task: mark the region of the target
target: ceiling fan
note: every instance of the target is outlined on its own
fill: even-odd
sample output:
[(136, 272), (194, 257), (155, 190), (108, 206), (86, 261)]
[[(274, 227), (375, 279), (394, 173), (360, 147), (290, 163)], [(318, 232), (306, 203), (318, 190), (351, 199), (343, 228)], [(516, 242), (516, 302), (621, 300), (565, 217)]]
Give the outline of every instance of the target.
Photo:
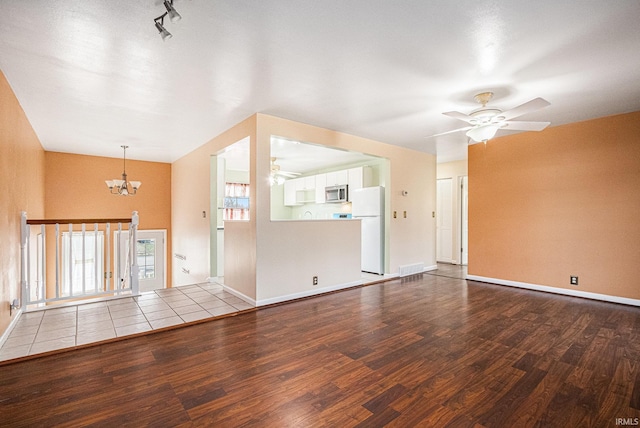
[(494, 107), (487, 107), (487, 105), (494, 95), (493, 92), (483, 92), (474, 96), (474, 100), (482, 106), (469, 114), (468, 115), (457, 111), (445, 112), (443, 114), (463, 121), (468, 123), (470, 126), (465, 127), (442, 133), (433, 135), (433, 137), (467, 130), (466, 135), (475, 142), (485, 142), (494, 137), (497, 131), (501, 129), (523, 131), (540, 131), (548, 126), (551, 122), (517, 121), (510, 120), (517, 117), (543, 108), (551, 104), (542, 98), (536, 98), (507, 111), (503, 111)]
[(275, 163), (277, 159), (276, 157), (271, 157), (271, 167), (270, 180), (272, 184), (276, 183), (281, 184), (283, 183), (285, 178), (291, 178), (296, 177), (301, 175), (300, 173), (284, 171), (282, 171), (280, 166)]

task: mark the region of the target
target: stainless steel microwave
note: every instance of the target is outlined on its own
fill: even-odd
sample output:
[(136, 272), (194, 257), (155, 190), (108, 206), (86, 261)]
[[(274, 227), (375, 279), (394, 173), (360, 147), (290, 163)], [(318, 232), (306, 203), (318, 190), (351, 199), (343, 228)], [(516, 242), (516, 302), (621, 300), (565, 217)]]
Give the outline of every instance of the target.
[(340, 203), (348, 201), (348, 185), (339, 185), (335, 186), (330, 186), (325, 188), (325, 203)]

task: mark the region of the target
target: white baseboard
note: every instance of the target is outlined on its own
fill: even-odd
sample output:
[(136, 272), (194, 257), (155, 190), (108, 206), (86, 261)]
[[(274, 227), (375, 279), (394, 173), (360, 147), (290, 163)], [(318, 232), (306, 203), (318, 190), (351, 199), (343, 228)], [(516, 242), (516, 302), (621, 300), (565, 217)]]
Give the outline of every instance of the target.
[(364, 282), (363, 280), (360, 280), (351, 282), (317, 289), (309, 290), (297, 293), (287, 295), (264, 299), (257, 301), (256, 306), (262, 306), (279, 303), (292, 300), (318, 295), (330, 292), (362, 285)]
[(0, 348), (1, 348), (9, 337), (10, 334), (13, 329), (14, 328), (23, 312), (23, 308), (19, 308), (16, 314), (3, 333), (0, 337)]
[(256, 306), (256, 301), (250, 297), (228, 286), (219, 283), (223, 288), (224, 290), (237, 297), (252, 305), (252, 306)]
[(609, 302), (635, 306), (640, 306), (640, 300), (589, 292), (547, 286), (508, 280), (472, 275), (467, 275), (466, 279), (476, 281), (527, 289), (536, 291), (540, 291), (569, 296)]
[(431, 266), (425, 267), (423, 271), (423, 272), (427, 272), (439, 269), (437, 265), (433, 265)]

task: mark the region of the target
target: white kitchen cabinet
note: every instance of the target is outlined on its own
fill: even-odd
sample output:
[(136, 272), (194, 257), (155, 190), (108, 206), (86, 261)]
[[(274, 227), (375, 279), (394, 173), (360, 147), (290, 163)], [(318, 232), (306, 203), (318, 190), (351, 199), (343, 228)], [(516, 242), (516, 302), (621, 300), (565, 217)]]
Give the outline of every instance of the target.
[(299, 186), (303, 186), (303, 179), (289, 179), (284, 182), (284, 206), (292, 206), (301, 205), (297, 201), (296, 194)]
[(326, 173), (326, 186), (344, 185), (348, 183), (348, 174), (347, 170), (342, 170), (336, 171)]
[(316, 184), (315, 193), (315, 204), (321, 204), (325, 203), (325, 189), (327, 185), (326, 182), (326, 174), (319, 174), (315, 176), (315, 186)]
[(284, 184), (284, 206), (298, 206), (307, 203), (313, 203), (315, 200), (316, 184), (315, 176), (303, 177), (286, 180)]
[(325, 203), (325, 188), (329, 186), (344, 185), (349, 185), (349, 196), (353, 190), (372, 186), (372, 168), (364, 166), (343, 170), (335, 171), (309, 176), (296, 178), (285, 181), (284, 186), (284, 206), (298, 206), (307, 203), (315, 203), (320, 204)]
[(316, 187), (316, 176), (306, 176), (308, 177), (304, 177), (304, 188), (303, 190), (307, 191), (311, 190), (315, 191)]
[(372, 186), (372, 170), (370, 167), (365, 166), (361, 167), (352, 168), (347, 170), (348, 180), (348, 200), (351, 201), (351, 196), (353, 191), (359, 189)]

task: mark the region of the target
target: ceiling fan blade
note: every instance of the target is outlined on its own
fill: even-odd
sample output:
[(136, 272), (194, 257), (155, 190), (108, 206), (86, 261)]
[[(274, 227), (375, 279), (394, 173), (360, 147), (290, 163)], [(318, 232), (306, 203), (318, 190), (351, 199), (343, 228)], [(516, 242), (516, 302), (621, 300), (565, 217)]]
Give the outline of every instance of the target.
[(550, 103), (542, 98), (538, 97), (512, 109), (502, 112), (499, 116), (504, 120), (508, 120), (525, 114), (531, 112), (536, 111), (550, 105)]
[(460, 112), (455, 111), (451, 111), (449, 112), (445, 112), (441, 114), (443, 114), (453, 118), (461, 120), (465, 122), (470, 123), (470, 121), (475, 119), (473, 117)]
[(540, 131), (546, 128), (551, 122), (544, 122), (522, 121), (506, 121), (501, 125), (501, 129), (509, 130), (530, 131)]
[(425, 138), (431, 138), (435, 137), (449, 134), (459, 132), (468, 130), (474, 127), (472, 126), (467, 126), (469, 127), (465, 127), (449, 131), (432, 135)]
[(278, 171), (277, 174), (283, 176), (293, 178), (291, 177), (296, 177), (302, 175), (299, 173), (283, 171)]

